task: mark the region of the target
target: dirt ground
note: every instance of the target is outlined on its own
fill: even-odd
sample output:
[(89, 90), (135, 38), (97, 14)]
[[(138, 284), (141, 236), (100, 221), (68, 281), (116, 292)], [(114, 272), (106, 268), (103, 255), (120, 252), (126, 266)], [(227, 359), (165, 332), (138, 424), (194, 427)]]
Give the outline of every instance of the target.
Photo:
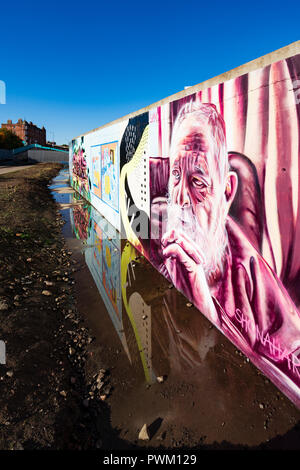
[[(71, 261), (61, 234), (62, 218), (47, 186), (49, 180), (55, 176), (62, 166), (58, 164), (39, 164), (31, 168), (0, 176), (0, 339), (6, 344), (6, 364), (0, 364), (0, 449), (86, 449), (101, 447), (103, 443), (102, 435), (114, 440), (113, 432), (105, 432), (109, 424), (109, 414), (107, 405), (99, 399), (91, 409), (86, 402), (92, 384), (86, 382), (84, 371), (87, 344), (92, 341), (76, 310), (73, 295), (73, 273), (76, 269), (76, 263)], [(102, 371), (103, 381), (107, 371)]]
[[(31, 168), (0, 176), (0, 340), (6, 343), (6, 364), (0, 364), (0, 450), (23, 449), (97, 449), (146, 450), (162, 448), (223, 449), (263, 448), (268, 449), (300, 449), (300, 414), (288, 399), (275, 389), (222, 335), (215, 331), (206, 319), (197, 315), (196, 322), (206, 342), (214, 344), (206, 360), (197, 371), (198, 375), (181, 370), (179, 377), (163, 359), (163, 349), (157, 348), (157, 368), (161, 374), (169, 374), (166, 383), (147, 386), (140, 371), (134, 374), (125, 353), (121, 351), (119, 342), (88, 270), (74, 240), (66, 240), (63, 236), (64, 221), (48, 187), (49, 182), (62, 168), (57, 164), (39, 164)], [(163, 344), (164, 328), (161, 322), (159, 298), (163, 295), (176, 305), (179, 312), (178, 321), (182, 321), (182, 315), (190, 322), (192, 309), (186, 307), (186, 300), (162, 283), (160, 275), (142, 263), (136, 266), (142, 289), (149, 285), (148, 296), (156, 289), (158, 293), (153, 298), (153, 320), (156, 324), (157, 342)], [(138, 440), (138, 432), (145, 419), (152, 424), (153, 440), (142, 442)]]

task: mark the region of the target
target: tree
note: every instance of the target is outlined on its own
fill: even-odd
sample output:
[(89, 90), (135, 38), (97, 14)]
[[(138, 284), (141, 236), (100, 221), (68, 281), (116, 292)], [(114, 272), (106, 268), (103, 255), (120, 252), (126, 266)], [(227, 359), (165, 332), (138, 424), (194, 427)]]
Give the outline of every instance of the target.
[(13, 132), (5, 128), (1, 128), (0, 131), (0, 148), (3, 149), (13, 149), (18, 148), (24, 146), (23, 141)]

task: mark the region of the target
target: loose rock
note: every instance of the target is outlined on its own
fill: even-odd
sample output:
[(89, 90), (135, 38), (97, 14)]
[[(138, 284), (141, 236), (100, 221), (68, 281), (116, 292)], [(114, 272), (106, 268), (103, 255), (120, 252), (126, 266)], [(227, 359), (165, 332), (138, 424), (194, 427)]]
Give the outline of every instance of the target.
[(0, 311), (4, 311), (8, 309), (8, 303), (4, 300), (0, 300)]
[(138, 439), (143, 440), (149, 440), (150, 438), (148, 433), (147, 426), (145, 423), (140, 431), (138, 438)]
[(159, 383), (163, 383), (165, 379), (164, 376), (160, 376), (158, 377), (157, 378), (157, 382)]
[(42, 295), (49, 296), (53, 295), (52, 294), (51, 292), (47, 290), (43, 290), (42, 293)]

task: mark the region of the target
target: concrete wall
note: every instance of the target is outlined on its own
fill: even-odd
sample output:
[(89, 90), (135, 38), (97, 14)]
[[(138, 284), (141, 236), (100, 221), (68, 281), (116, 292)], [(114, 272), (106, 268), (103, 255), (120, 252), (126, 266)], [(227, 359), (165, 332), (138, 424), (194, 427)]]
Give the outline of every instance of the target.
[[(300, 193), (300, 41), (289, 46), (213, 79), (185, 90), (175, 95), (76, 138), (71, 142), (69, 164), (71, 185), (86, 199), (180, 291), (300, 408), (300, 292)], [(198, 351), (202, 349), (196, 338), (183, 344), (195, 344)], [(182, 350), (182, 357), (188, 357), (190, 352)], [(168, 313), (171, 319), (173, 313), (170, 306)]]
[(68, 152), (54, 150), (32, 149), (27, 150), (23, 152), (20, 151), (14, 154), (12, 150), (0, 149), (0, 161), (3, 160), (11, 159), (17, 162), (26, 161), (30, 160), (38, 162), (61, 162), (68, 163), (69, 157)]
[(31, 160), (39, 162), (68, 162), (69, 157), (68, 152), (49, 150), (31, 149), (26, 152), (24, 152), (24, 154), (26, 153), (28, 159)]
[(2, 160), (6, 160), (10, 158), (12, 158), (12, 151), (10, 150), (4, 149), (0, 149), (0, 161)]

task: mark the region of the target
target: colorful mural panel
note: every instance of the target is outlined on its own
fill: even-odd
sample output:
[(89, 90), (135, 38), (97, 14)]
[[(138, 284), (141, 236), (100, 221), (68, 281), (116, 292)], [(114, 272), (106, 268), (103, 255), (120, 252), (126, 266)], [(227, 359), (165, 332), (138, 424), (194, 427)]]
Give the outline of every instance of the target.
[[(300, 149), (300, 104), (297, 92), (300, 75), (300, 55), (296, 55), (176, 100), (162, 105), (120, 123), (119, 135), (120, 149), (120, 184), (119, 199), (123, 235), (183, 294), (296, 404), (300, 407), (300, 289), (300, 238), (299, 171)], [(105, 164), (108, 168), (113, 157), (107, 144), (102, 144), (105, 149)], [(79, 171), (73, 162), (73, 173), (76, 177)], [(105, 184), (101, 174), (102, 197)]]
[(101, 146), (101, 178), (102, 196), (102, 200), (110, 206), (110, 207), (118, 212), (119, 208), (119, 167), (117, 151), (117, 142), (112, 142)]
[(120, 147), (121, 173), (120, 180), (120, 203), (122, 219), (122, 234), (126, 238), (138, 248), (143, 254), (149, 258), (149, 252), (150, 244), (146, 242), (150, 237), (149, 173), (149, 123), (148, 112), (137, 117), (130, 119), (123, 135)]
[(71, 153), (71, 183), (75, 190), (79, 192), (83, 197), (90, 201), (90, 193), (91, 183), (89, 175), (89, 167), (87, 162), (87, 158), (85, 148), (84, 136), (72, 140)]
[(101, 199), (102, 192), (101, 189), (102, 188), (101, 183), (101, 145), (91, 146), (91, 152), (92, 174), (92, 191), (97, 197)]

